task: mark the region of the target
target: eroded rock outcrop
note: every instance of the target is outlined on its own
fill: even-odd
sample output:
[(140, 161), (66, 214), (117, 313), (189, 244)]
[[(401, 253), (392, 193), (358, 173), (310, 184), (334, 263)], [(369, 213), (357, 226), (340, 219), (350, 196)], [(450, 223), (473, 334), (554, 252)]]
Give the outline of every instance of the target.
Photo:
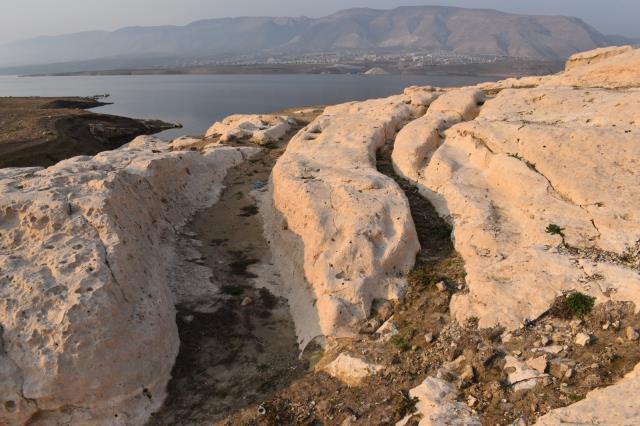
[(395, 181), (376, 170), (376, 151), (401, 128), (402, 124), (425, 107), (407, 95), (328, 107), (322, 115), (294, 137), (273, 170), (271, 188), (265, 207), (266, 231), (283, 278), (291, 290), (289, 295), (301, 345), (318, 336), (352, 336), (357, 321), (368, 317), (373, 299), (396, 299), (402, 295), (405, 284), (404, 275), (412, 268), (419, 246), (407, 199)]
[(76, 157), (46, 169), (8, 169), (0, 171), (0, 340), (0, 424), (22, 424), (30, 420), (36, 424), (141, 424), (162, 402), (179, 343), (175, 320), (174, 300), (168, 280), (172, 251), (167, 245), (174, 231), (195, 209), (213, 201), (227, 169), (243, 161), (253, 148), (220, 147), (202, 152), (169, 152), (166, 142), (143, 136), (121, 149), (100, 154), (94, 157)]
[[(637, 142), (640, 122), (640, 90), (619, 88), (615, 90), (570, 87), (547, 83), (534, 88), (505, 89), (483, 106), (477, 118), (454, 126), (440, 139), (437, 125), (428, 121), (431, 111), (405, 128), (416, 127), (429, 136), (407, 141), (399, 137), (394, 154), (394, 164), (402, 174), (418, 183), (422, 192), (453, 225), (456, 248), (465, 259), (469, 294), (454, 296), (451, 310), (460, 321), (477, 316), (482, 327), (499, 324), (513, 328), (544, 313), (558, 295), (570, 290), (581, 290), (600, 299), (633, 301), (640, 308), (640, 276), (636, 265), (640, 230), (638, 181), (640, 146)], [(620, 53), (586, 65), (577, 64), (566, 73), (572, 77), (575, 70), (585, 68), (584, 75), (590, 75), (589, 67), (614, 68), (623, 55), (628, 62), (637, 57), (636, 50), (622, 49)], [(634, 64), (625, 62), (619, 83), (625, 88), (629, 83), (625, 71)], [(560, 74), (553, 77), (555, 84), (579, 81)]]
[[(515, 329), (545, 313), (560, 295), (573, 291), (589, 294), (599, 301), (630, 301), (640, 310), (640, 183), (640, 50), (624, 47), (603, 49), (576, 55), (570, 59), (565, 72), (550, 77), (535, 77), (485, 84), (478, 87), (491, 95), (475, 117), (433, 121), (428, 116), (440, 114), (433, 107), (455, 91), (441, 95), (424, 116), (407, 125), (397, 138), (393, 158), (397, 171), (417, 184), (421, 192), (453, 226), (455, 249), (464, 257), (468, 291), (453, 295), (450, 311), (461, 324), (476, 317), (480, 327), (504, 326), (508, 329)], [(618, 396), (636, 392), (638, 377), (638, 367), (614, 386), (589, 393), (583, 401), (566, 408), (555, 410), (540, 419), (539, 424), (579, 423), (610, 424), (635, 424), (638, 418), (638, 403)], [(534, 387), (546, 368), (532, 361), (530, 366), (507, 356), (507, 372), (514, 387)], [(577, 333), (575, 344), (584, 346), (590, 343), (591, 335)], [(457, 110), (461, 111), (471, 102), (457, 102)]]
[(226, 142), (236, 140), (248, 140), (260, 144), (265, 144), (275, 142), (281, 139), (290, 131), (292, 123), (288, 117), (276, 115), (232, 115), (227, 117), (220, 122), (216, 122), (206, 133), (206, 137), (219, 137), (219, 141)]

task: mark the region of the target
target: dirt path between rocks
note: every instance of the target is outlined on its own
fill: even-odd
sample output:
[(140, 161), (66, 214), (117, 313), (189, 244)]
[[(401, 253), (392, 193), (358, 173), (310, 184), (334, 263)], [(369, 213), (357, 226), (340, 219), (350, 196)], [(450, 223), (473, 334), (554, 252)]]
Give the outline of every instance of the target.
[[(199, 211), (182, 230), (177, 245), (182, 262), (190, 262), (211, 271), (209, 288), (199, 292), (198, 299), (177, 305), (177, 317), (181, 346), (168, 388), (168, 396), (162, 409), (153, 416), (147, 425), (210, 425), (249, 405), (265, 400), (269, 395), (304, 374), (305, 368), (300, 359), (294, 324), (285, 298), (278, 295), (279, 277), (270, 264), (270, 250), (264, 238), (262, 221), (253, 192), (264, 190), (272, 168), (287, 142), (299, 128), (295, 128), (283, 143), (263, 149), (262, 153), (233, 169), (227, 175), (219, 201), (209, 208)], [(306, 121), (305, 117), (298, 117), (298, 121)]]

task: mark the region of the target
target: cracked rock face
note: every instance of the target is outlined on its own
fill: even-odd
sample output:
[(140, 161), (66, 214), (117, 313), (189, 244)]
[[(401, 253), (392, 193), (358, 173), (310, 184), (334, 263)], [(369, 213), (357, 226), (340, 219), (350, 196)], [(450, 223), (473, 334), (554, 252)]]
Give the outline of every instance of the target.
[(374, 299), (396, 299), (402, 295), (406, 284), (404, 276), (413, 266), (419, 244), (406, 197), (394, 180), (378, 172), (375, 166), (375, 153), (402, 125), (424, 106), (412, 101), (410, 94), (382, 99), (345, 104), (327, 108), (323, 114), (295, 136), (273, 170), (271, 184), (271, 195), (265, 209), (266, 231), (283, 278), (291, 290), (289, 296), (301, 346), (319, 335), (340, 337), (353, 335), (355, 323), (368, 317)]
[(76, 157), (46, 169), (4, 169), (0, 173), (0, 424), (20, 424), (30, 421), (48, 424), (141, 424), (162, 402), (179, 344), (175, 320), (174, 300), (166, 275), (171, 263), (171, 253), (165, 242), (171, 239), (174, 227), (182, 223), (197, 207), (213, 201), (209, 191), (221, 182), (228, 168), (244, 160), (244, 154), (236, 148), (221, 148), (200, 152), (169, 152), (165, 142), (142, 136), (123, 148), (90, 157)]

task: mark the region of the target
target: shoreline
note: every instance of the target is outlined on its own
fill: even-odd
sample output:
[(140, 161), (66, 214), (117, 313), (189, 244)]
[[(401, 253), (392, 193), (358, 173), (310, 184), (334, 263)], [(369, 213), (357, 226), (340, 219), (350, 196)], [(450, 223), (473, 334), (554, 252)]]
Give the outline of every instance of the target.
[(395, 63), (347, 63), (328, 65), (304, 64), (265, 64), (243, 65), (211, 65), (183, 67), (130, 68), (72, 71), (45, 73), (22, 73), (18, 77), (43, 77), (104, 76), (172, 75), (361, 75), (371, 77), (365, 73), (373, 69), (380, 69), (385, 73), (372, 75), (415, 76), (438, 76), (497, 77), (501, 78), (518, 77), (529, 75), (544, 75), (557, 72), (562, 69), (563, 62), (547, 61), (504, 61), (506, 62), (461, 64), (449, 65), (428, 65), (416, 67), (402, 67)]
[(0, 168), (11, 167), (47, 167), (65, 159), (80, 155), (94, 155), (102, 151), (114, 149), (141, 135), (150, 135), (174, 128), (180, 128), (181, 125), (155, 120), (138, 119), (113, 115), (96, 113), (88, 110), (110, 104), (93, 98), (71, 97), (0, 97)]

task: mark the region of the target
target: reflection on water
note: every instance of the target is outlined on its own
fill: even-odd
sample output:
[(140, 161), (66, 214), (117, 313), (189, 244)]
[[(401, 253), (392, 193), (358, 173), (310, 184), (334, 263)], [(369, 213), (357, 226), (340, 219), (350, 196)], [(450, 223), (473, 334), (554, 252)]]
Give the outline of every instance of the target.
[(485, 77), (438, 76), (403, 76), (323, 75), (182, 75), (178, 76), (93, 76), (71, 77), (21, 77), (0, 76), (0, 96), (89, 96), (106, 93), (112, 94), (109, 100), (115, 104), (95, 109), (96, 112), (142, 118), (152, 118), (182, 123), (185, 128), (163, 132), (160, 136), (169, 139), (185, 134), (200, 135), (215, 121), (233, 113), (266, 113), (286, 108), (310, 105), (329, 104), (387, 96), (401, 92), (404, 87), (415, 85), (428, 85), (448, 87), (474, 84), (492, 79)]

